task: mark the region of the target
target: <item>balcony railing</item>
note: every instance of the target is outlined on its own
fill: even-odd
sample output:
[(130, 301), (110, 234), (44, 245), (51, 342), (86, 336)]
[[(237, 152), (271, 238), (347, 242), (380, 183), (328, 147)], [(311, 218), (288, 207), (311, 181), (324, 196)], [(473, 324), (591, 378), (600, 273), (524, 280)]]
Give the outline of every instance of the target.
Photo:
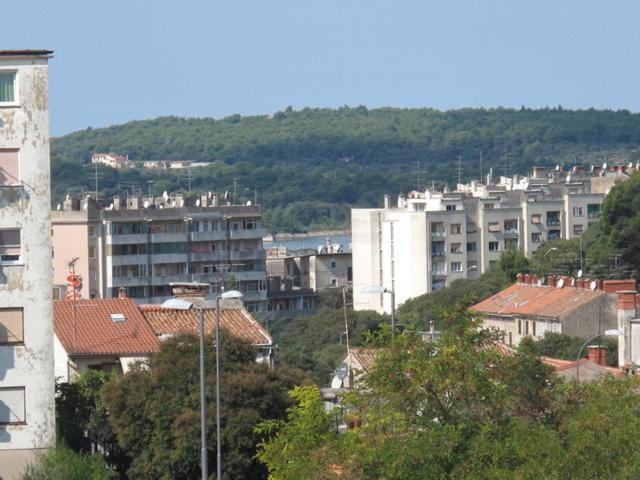
[(561, 223), (560, 219), (551, 218), (553, 219), (547, 219), (547, 226), (559, 226)]
[(434, 237), (446, 237), (446, 231), (434, 230), (432, 231), (431, 232), (431, 236)]
[(435, 277), (446, 277), (447, 275), (447, 274), (446, 270), (436, 270), (432, 272), (432, 276)]
[(432, 252), (432, 256), (435, 257), (442, 257), (446, 256), (446, 251), (442, 250), (433, 250)]
[(519, 231), (516, 229), (512, 229), (508, 230), (505, 230), (504, 233), (505, 238), (517, 238), (519, 234)]

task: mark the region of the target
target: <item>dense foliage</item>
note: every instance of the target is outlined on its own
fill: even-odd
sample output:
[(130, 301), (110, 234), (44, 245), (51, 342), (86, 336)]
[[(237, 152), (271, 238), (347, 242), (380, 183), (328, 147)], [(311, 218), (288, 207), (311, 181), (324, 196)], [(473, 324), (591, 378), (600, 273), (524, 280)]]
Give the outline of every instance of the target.
[(116, 474), (111, 470), (107, 469), (105, 462), (102, 456), (98, 454), (90, 455), (78, 453), (65, 446), (58, 446), (39, 457), (36, 463), (28, 466), (25, 472), (21, 477), (21, 480), (115, 480)]
[(515, 279), (516, 273), (526, 271), (530, 268), (528, 259), (518, 250), (506, 250), (502, 255), (496, 267), (483, 274), (476, 280), (462, 279), (455, 280), (449, 285), (441, 289), (410, 299), (401, 305), (398, 310), (398, 318), (401, 323), (410, 324), (424, 330), (429, 328), (432, 324), (438, 330), (443, 328), (447, 309), (460, 302), (465, 298), (471, 298), (477, 301), (485, 299), (510, 285)]
[[(640, 439), (636, 433), (640, 423), (637, 412), (640, 407), (639, 385), (636, 379), (608, 379), (592, 384), (560, 384), (535, 355), (524, 353), (505, 356), (492, 347), (495, 337), (458, 310), (451, 318), (445, 334), (436, 341), (425, 342), (409, 334), (399, 335), (388, 348), (381, 349), (376, 364), (363, 378), (356, 390), (342, 398), (342, 409), (327, 413), (316, 387), (298, 388), (291, 393), (298, 403), (289, 413), (287, 421), (272, 421), (261, 424), (258, 431), (266, 437), (258, 457), (268, 465), (271, 480), (335, 479), (362, 480), (368, 479), (401, 480), (412, 478), (465, 479), (625, 479), (640, 476)], [(345, 433), (338, 433), (338, 426), (344, 420), (352, 427)]]
[[(200, 476), (199, 369), (198, 362), (199, 346), (197, 337), (184, 335), (172, 338), (164, 343), (160, 353), (152, 358), (148, 369), (140, 368), (104, 386), (103, 395), (120, 445), (132, 459), (129, 478), (136, 479), (189, 480)], [(307, 382), (305, 375), (298, 370), (280, 366), (273, 369), (255, 362), (255, 351), (253, 347), (233, 337), (221, 336), (221, 396), (223, 479), (266, 479), (266, 468), (254, 459), (258, 438), (253, 430), (255, 425), (267, 419), (282, 418), (291, 403), (286, 393), (293, 387)], [(209, 463), (209, 471), (215, 471), (216, 448), (215, 433), (215, 360), (213, 348), (207, 348), (206, 355), (207, 416)], [(206, 345), (212, 345), (212, 338), (207, 338)]]
[(442, 112), (432, 109), (374, 109), (345, 107), (335, 110), (306, 108), (298, 112), (290, 108), (271, 116), (242, 117), (235, 115), (219, 120), (167, 117), (98, 129), (89, 128), (52, 141), (53, 202), (59, 202), (69, 189), (94, 191), (93, 168), (77, 168), (87, 163), (95, 151), (113, 151), (128, 155), (134, 161), (176, 159), (212, 162), (210, 167), (192, 171), (191, 180), (185, 171), (116, 170), (100, 167), (99, 191), (103, 197), (125, 191), (132, 181), (145, 192), (149, 188), (157, 194), (178, 189), (236, 191), (242, 200), (254, 200), (257, 191), (258, 202), (270, 210), (269, 225), (273, 231), (286, 231), (342, 224), (348, 221), (348, 206), (372, 206), (381, 203), (383, 195), (456, 180), (457, 172), (450, 163), (460, 155), (463, 180), (480, 177), (480, 155), (485, 175), (492, 166), (496, 174), (503, 174), (505, 169), (510, 173), (525, 173), (530, 166), (578, 162), (582, 163), (601, 162), (603, 156), (617, 155), (620, 160), (636, 160), (640, 155), (640, 115), (622, 111), (574, 111), (562, 109), (465, 109)]
[[(333, 308), (324, 307), (314, 314), (282, 319), (273, 327), (272, 332), (279, 346), (278, 360), (301, 369), (310, 373), (315, 381), (322, 386), (327, 386), (330, 382), (335, 369), (346, 354), (345, 312), (340, 304), (336, 303)], [(346, 312), (350, 346), (360, 346), (365, 340), (365, 332), (376, 329), (379, 324), (390, 321), (388, 316), (380, 315), (372, 311), (358, 311), (348, 308)]]

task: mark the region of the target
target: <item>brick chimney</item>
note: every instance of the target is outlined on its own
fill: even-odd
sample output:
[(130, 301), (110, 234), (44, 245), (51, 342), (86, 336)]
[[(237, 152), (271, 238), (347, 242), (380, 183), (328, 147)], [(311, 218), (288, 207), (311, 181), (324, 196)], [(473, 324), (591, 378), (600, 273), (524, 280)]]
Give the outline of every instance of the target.
[(589, 361), (601, 366), (606, 366), (607, 347), (599, 345), (592, 345), (587, 347), (588, 357)]
[(547, 278), (547, 286), (551, 287), (555, 287), (555, 276), (553, 275), (548, 275)]
[(123, 299), (128, 298), (128, 296), (126, 292), (126, 288), (124, 287), (120, 287), (118, 290), (118, 297), (119, 299)]
[(520, 271), (516, 276), (516, 282), (518, 283), (522, 283), (524, 278), (522, 273)]
[(621, 366), (632, 363), (631, 352), (631, 320), (635, 318), (636, 314), (636, 292), (632, 290), (617, 291), (618, 299), (617, 311), (618, 323), (618, 329), (624, 333), (618, 340), (618, 364)]
[(606, 293), (615, 293), (621, 291), (627, 291), (636, 290), (636, 279), (624, 279), (622, 280), (603, 280), (603, 291)]
[(539, 277), (537, 275), (533, 274), (531, 276), (531, 284), (535, 285), (537, 286), (539, 281)]
[(524, 275), (524, 283), (526, 284), (530, 284), (531, 282), (531, 277), (528, 273)]

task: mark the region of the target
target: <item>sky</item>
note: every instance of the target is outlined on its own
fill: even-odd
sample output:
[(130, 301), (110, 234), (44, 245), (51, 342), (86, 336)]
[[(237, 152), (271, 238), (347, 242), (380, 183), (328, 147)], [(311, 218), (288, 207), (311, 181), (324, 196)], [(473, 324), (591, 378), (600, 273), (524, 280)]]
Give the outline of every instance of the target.
[(290, 105), (294, 108), (356, 106), (430, 107), (444, 110), (465, 107), (526, 107), (604, 108), (640, 111), (640, 82), (640, 3), (636, 0), (551, 0), (522, 1), (506, 0), (178, 0), (22, 0), (3, 3), (0, 49), (46, 48), (56, 51), (50, 63), (51, 134), (57, 136), (89, 127), (93, 128), (167, 115), (221, 118), (233, 114), (270, 114)]

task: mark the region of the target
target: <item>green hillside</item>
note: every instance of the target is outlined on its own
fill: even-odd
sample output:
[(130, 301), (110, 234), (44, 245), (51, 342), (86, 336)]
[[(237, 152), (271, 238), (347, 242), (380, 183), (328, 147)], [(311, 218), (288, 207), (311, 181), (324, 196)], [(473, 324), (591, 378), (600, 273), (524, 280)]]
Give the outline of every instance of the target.
[[(56, 204), (69, 191), (94, 190), (93, 168), (86, 167), (94, 151), (113, 151), (128, 155), (133, 161), (178, 159), (211, 162), (211, 166), (192, 170), (191, 190), (233, 191), (234, 187), (244, 200), (252, 200), (257, 190), (258, 202), (268, 209), (267, 220), (272, 231), (289, 231), (336, 226), (347, 223), (349, 206), (370, 206), (380, 204), (383, 194), (410, 190), (430, 184), (457, 181), (459, 155), (463, 181), (480, 177), (480, 155), (485, 174), (491, 166), (499, 174), (508, 173), (525, 173), (531, 165), (580, 164), (600, 163), (604, 157), (627, 161), (640, 159), (640, 115), (624, 111), (545, 109), (463, 109), (443, 112), (431, 109), (374, 109), (344, 107), (339, 109), (287, 109), (270, 116), (231, 116), (220, 120), (166, 117), (97, 129), (87, 129), (52, 140), (53, 200)], [(187, 190), (189, 183), (186, 171), (115, 170), (105, 167), (99, 169), (99, 195), (111, 196), (136, 184), (144, 191)]]

